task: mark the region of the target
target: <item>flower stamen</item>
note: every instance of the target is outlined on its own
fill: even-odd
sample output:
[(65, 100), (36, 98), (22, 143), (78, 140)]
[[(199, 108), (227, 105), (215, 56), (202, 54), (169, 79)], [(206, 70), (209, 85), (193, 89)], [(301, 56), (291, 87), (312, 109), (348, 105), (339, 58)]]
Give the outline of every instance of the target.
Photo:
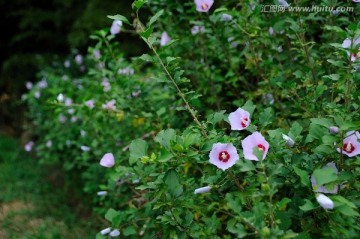
[(204, 11), (208, 9), (209, 5), (208, 7), (208, 4), (204, 3), (201, 5), (202, 10), (204, 10)]
[(263, 144), (258, 144), (257, 146), (260, 151), (265, 151), (265, 146), (261, 145)]
[(355, 149), (354, 145), (350, 142), (349, 142), (345, 144), (344, 143), (343, 150), (348, 153), (352, 153)]
[(229, 161), (228, 160), (230, 159), (230, 154), (226, 151), (221, 151), (219, 154), (218, 158), (219, 160), (220, 161), (225, 163)]

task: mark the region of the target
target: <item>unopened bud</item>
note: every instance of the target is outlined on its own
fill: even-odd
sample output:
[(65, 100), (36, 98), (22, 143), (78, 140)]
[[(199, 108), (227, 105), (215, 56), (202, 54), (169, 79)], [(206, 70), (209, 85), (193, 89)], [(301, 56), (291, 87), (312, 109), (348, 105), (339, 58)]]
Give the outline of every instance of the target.
[(330, 128), (329, 126), (329, 132), (332, 134), (337, 134), (339, 132), (339, 128), (335, 126), (331, 126)]
[(205, 193), (209, 192), (211, 189), (211, 187), (209, 186), (205, 186), (207, 187), (203, 187), (196, 189), (195, 188), (194, 194), (198, 194)]
[(287, 146), (292, 147), (296, 144), (295, 143), (293, 139), (288, 136), (284, 134), (282, 134), (283, 139), (286, 141)]

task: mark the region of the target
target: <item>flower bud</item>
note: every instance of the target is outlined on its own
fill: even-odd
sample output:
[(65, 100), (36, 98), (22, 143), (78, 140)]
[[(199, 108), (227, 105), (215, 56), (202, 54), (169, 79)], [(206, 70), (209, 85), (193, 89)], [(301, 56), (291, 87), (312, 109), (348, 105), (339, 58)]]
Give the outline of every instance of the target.
[(288, 136), (284, 134), (282, 134), (283, 139), (286, 141), (287, 146), (292, 147), (296, 144), (295, 143), (293, 139)]
[(323, 194), (318, 194), (316, 198), (316, 199), (320, 205), (321, 206), (325, 209), (333, 209), (334, 205), (333, 201), (329, 198)]
[(105, 196), (107, 193), (107, 191), (100, 191), (96, 193), (98, 194), (96, 195), (101, 196)]
[(328, 128), (330, 133), (333, 134), (337, 134), (339, 132), (339, 128), (335, 126), (332, 126)]
[(106, 228), (100, 231), (101, 236), (102, 235), (105, 235), (109, 233), (111, 230), (111, 228)]
[(109, 235), (111, 236), (109, 237), (116, 237), (120, 235), (120, 231), (118, 229), (114, 229), (116, 230), (111, 231)]
[(195, 188), (194, 194), (198, 194), (205, 193), (209, 192), (211, 189), (211, 187), (209, 186), (205, 186), (207, 187), (203, 187), (196, 189)]

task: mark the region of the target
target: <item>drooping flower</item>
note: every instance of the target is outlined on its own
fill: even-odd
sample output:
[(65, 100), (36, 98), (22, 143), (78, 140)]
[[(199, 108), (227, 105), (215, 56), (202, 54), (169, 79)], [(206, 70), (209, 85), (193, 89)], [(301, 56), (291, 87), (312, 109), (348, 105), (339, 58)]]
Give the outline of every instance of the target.
[(103, 78), (102, 81), (101, 85), (103, 86), (103, 90), (104, 92), (108, 92), (111, 88), (110, 82), (109, 82), (107, 78)]
[(60, 123), (65, 123), (67, 119), (64, 115), (60, 114), (58, 118)]
[(210, 163), (213, 164), (224, 171), (229, 168), (233, 166), (239, 158), (239, 156), (235, 147), (230, 142), (229, 144), (215, 143), (212, 148), (209, 155), (210, 159)]
[(279, 5), (286, 7), (289, 7), (289, 5), (286, 0), (278, 0)]
[(93, 54), (94, 58), (98, 60), (99, 58), (100, 60), (101, 56), (100, 50), (96, 49), (93, 51)]
[(271, 27), (269, 29), (269, 33), (270, 35), (274, 35), (275, 33), (274, 29)]
[(111, 228), (107, 227), (109, 228), (106, 228), (100, 231), (101, 236), (102, 235), (105, 235), (109, 233), (111, 230)]
[(170, 42), (171, 40), (171, 39), (167, 32), (163, 32), (161, 36), (160, 45), (160, 46), (164, 46)]
[(116, 35), (116, 34), (120, 33), (122, 25), (123, 25), (122, 21), (118, 20), (114, 20), (111, 26), (110, 31), (110, 32), (112, 35)]
[(97, 193), (98, 196), (103, 196), (107, 195), (107, 191), (100, 191), (98, 192)]
[(329, 133), (333, 134), (337, 134), (339, 132), (339, 128), (336, 126), (331, 126), (327, 129), (329, 129)]
[(253, 152), (256, 147), (261, 151), (263, 152), (263, 158), (264, 160), (268, 152), (269, 146), (269, 144), (263, 136), (259, 132), (255, 132), (245, 138), (242, 142), (243, 151), (245, 159), (258, 161), (259, 160)]
[(69, 60), (65, 60), (64, 62), (64, 66), (65, 68), (69, 68), (71, 64)]
[(205, 193), (209, 192), (211, 189), (211, 187), (210, 186), (207, 186), (203, 187), (195, 189), (194, 194), (198, 194)]
[(295, 143), (293, 139), (288, 136), (284, 134), (282, 134), (282, 138), (286, 141), (287, 146), (292, 147), (293, 147)]
[(33, 83), (31, 82), (26, 82), (26, 87), (29, 91), (30, 90), (33, 88)]
[(47, 83), (46, 79), (42, 79), (42, 80), (37, 83), (37, 84), (40, 89), (44, 89), (48, 87), (48, 83)]
[(118, 229), (114, 229), (116, 230), (111, 231), (109, 235), (111, 236), (109, 237), (118, 237), (120, 235), (120, 231)]
[(48, 140), (46, 144), (46, 147), (50, 148), (52, 145), (52, 141), (50, 140)]
[(112, 153), (106, 153), (102, 158), (100, 161), (100, 165), (104, 167), (108, 167), (109, 168), (114, 166), (115, 165), (115, 161), (114, 157)]
[(115, 103), (116, 105), (116, 101), (114, 99), (107, 102), (107, 103), (102, 105), (102, 108), (110, 110), (115, 110), (116, 108)]
[(214, 2), (214, 0), (196, 0), (194, 1), (196, 5), (196, 10), (199, 12), (208, 12), (209, 10), (212, 6)]
[(64, 100), (64, 96), (61, 92), (57, 97), (57, 99), (59, 102), (63, 102)]
[(89, 100), (84, 103), (89, 109), (93, 109), (95, 105), (93, 104), (95, 104), (94, 100), (90, 99), (92, 100)]
[(40, 91), (36, 91), (34, 94), (34, 97), (38, 99), (42, 96), (41, 95)]
[(200, 26), (196, 25), (192, 27), (191, 30), (192, 35), (195, 35), (199, 33), (203, 33), (205, 31), (205, 27), (204, 26)]
[(325, 209), (333, 209), (334, 205), (333, 201), (328, 197), (323, 194), (321, 194), (321, 193), (317, 195), (316, 198), (317, 201), (320, 205), (322, 207)]
[(228, 14), (224, 13), (221, 15), (221, 21), (226, 21), (224, 22), (231, 21), (232, 20), (232, 16)]
[(357, 38), (353, 39), (352, 40), (348, 38), (343, 41), (342, 46), (344, 48), (355, 48), (357, 49), (355, 53), (349, 53), (348, 51), (348, 55), (352, 54), (350, 58), (353, 63), (358, 57), (359, 59), (360, 55), (360, 37)]
[(84, 145), (80, 147), (82, 151), (86, 152), (90, 151), (90, 147), (86, 146), (85, 147)]
[[(316, 181), (314, 176), (312, 175), (310, 179), (314, 192), (325, 193), (334, 194), (338, 193), (339, 187), (339, 185), (334, 185), (333, 189), (329, 190), (323, 185), (318, 185)], [(337, 170), (335, 163), (333, 162), (331, 162), (322, 168), (332, 168), (337, 175), (338, 172), (338, 168)]]
[(248, 127), (251, 121), (250, 118), (250, 114), (249, 112), (242, 109), (243, 108), (238, 108), (237, 110), (229, 114), (229, 119), (231, 127), (231, 130), (242, 130)]
[(75, 57), (75, 62), (79, 65), (81, 65), (83, 62), (83, 58), (81, 54), (77, 54)]
[(24, 146), (25, 151), (29, 152), (32, 151), (33, 145), (34, 147), (34, 142), (33, 141), (29, 141), (25, 146), (25, 148)]
[(352, 157), (360, 154), (360, 142), (358, 141), (360, 138), (360, 133), (357, 131), (349, 131), (351, 132), (347, 132), (346, 136), (343, 141), (343, 145), (342, 149), (338, 148), (337, 147), (337, 151), (350, 157)]

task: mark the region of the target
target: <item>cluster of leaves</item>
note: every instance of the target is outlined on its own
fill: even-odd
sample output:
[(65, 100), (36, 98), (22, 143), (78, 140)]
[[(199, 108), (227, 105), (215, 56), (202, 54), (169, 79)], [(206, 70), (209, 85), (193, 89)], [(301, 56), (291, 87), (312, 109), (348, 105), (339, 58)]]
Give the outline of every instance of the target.
[[(358, 49), (343, 47), (344, 39), (354, 40), (360, 37), (359, 6), (353, 3), (337, 3), (322, 1), (323, 6), (352, 6), (356, 10), (337, 14), (330, 12), (302, 13), (296, 12), (263, 13), (263, 6), (253, 1), (215, 3), (207, 14), (197, 12), (193, 1), (184, 2), (167, 0), (153, 1), (138, 0), (133, 2), (134, 16), (133, 24), (121, 14), (109, 17), (123, 22), (127, 31), (139, 35), (152, 51), (128, 62), (123, 59), (112, 36), (105, 31), (99, 31), (92, 37), (99, 42), (89, 52), (81, 72), (78, 65), (69, 69), (58, 66), (39, 73), (48, 81), (48, 87), (41, 90), (41, 98), (35, 98), (38, 85), (27, 95), (31, 115), (36, 126), (38, 153), (42, 161), (60, 160), (68, 170), (81, 172), (87, 182), (86, 191), (93, 193), (100, 189), (108, 192), (101, 199), (98, 209), (109, 222), (108, 226), (119, 231), (128, 238), (233, 238), (310, 238), (315, 237), (338, 238), (356, 238), (360, 231), (357, 208), (360, 204), (359, 183), (359, 156), (348, 157), (336, 150), (343, 148), (347, 131), (359, 130), (359, 59), (352, 61), (351, 54), (358, 54)], [(254, 131), (260, 131), (271, 145), (266, 160), (248, 161), (240, 150), (241, 140)], [(209, 151), (216, 142), (233, 144), (238, 150), (240, 158), (234, 166), (224, 172), (209, 163)], [(229, 130), (228, 114), (240, 106), (251, 114), (251, 126), (239, 132)], [(315, 201), (319, 184), (328, 189), (341, 185), (336, 195), (329, 196), (335, 205), (332, 210), (325, 210)], [(103, 169), (97, 164), (102, 155), (111, 151), (115, 157), (115, 168)], [(173, 40), (158, 48), (160, 36), (164, 30)], [(105, 109), (100, 106), (112, 99), (116, 99), (116, 109)], [(194, 194), (194, 189), (210, 185), (211, 191), (205, 194)], [(150, 19), (142, 19), (140, 13), (144, 8), (154, 14)], [(104, 76), (111, 85), (110, 92), (104, 92), (102, 83)], [(95, 100), (95, 107), (91, 110), (83, 103), (91, 99)], [(72, 99), (73, 103), (64, 105), (59, 94)], [(76, 120), (59, 123), (60, 116), (78, 118)], [(288, 147), (283, 139), (284, 133), (295, 142)], [(126, 75), (118, 74), (129, 68), (134, 69), (135, 74)], [(338, 172), (323, 166), (334, 161)], [(199, 26), (201, 31), (191, 35), (192, 26)], [(329, 132), (330, 126), (338, 126), (339, 133)], [(299, 6), (309, 6), (310, 1), (298, 1)], [(91, 150), (83, 153), (80, 148), (85, 145)], [(106, 238), (105, 232), (97, 234), (97, 238)], [(45, 146), (48, 140), (54, 141), (51, 147)], [(317, 186), (310, 181), (311, 174), (316, 180)], [(94, 52), (101, 52), (101, 57), (94, 57)], [(69, 115), (69, 108), (76, 110)], [(87, 132), (82, 138), (80, 131)]]

